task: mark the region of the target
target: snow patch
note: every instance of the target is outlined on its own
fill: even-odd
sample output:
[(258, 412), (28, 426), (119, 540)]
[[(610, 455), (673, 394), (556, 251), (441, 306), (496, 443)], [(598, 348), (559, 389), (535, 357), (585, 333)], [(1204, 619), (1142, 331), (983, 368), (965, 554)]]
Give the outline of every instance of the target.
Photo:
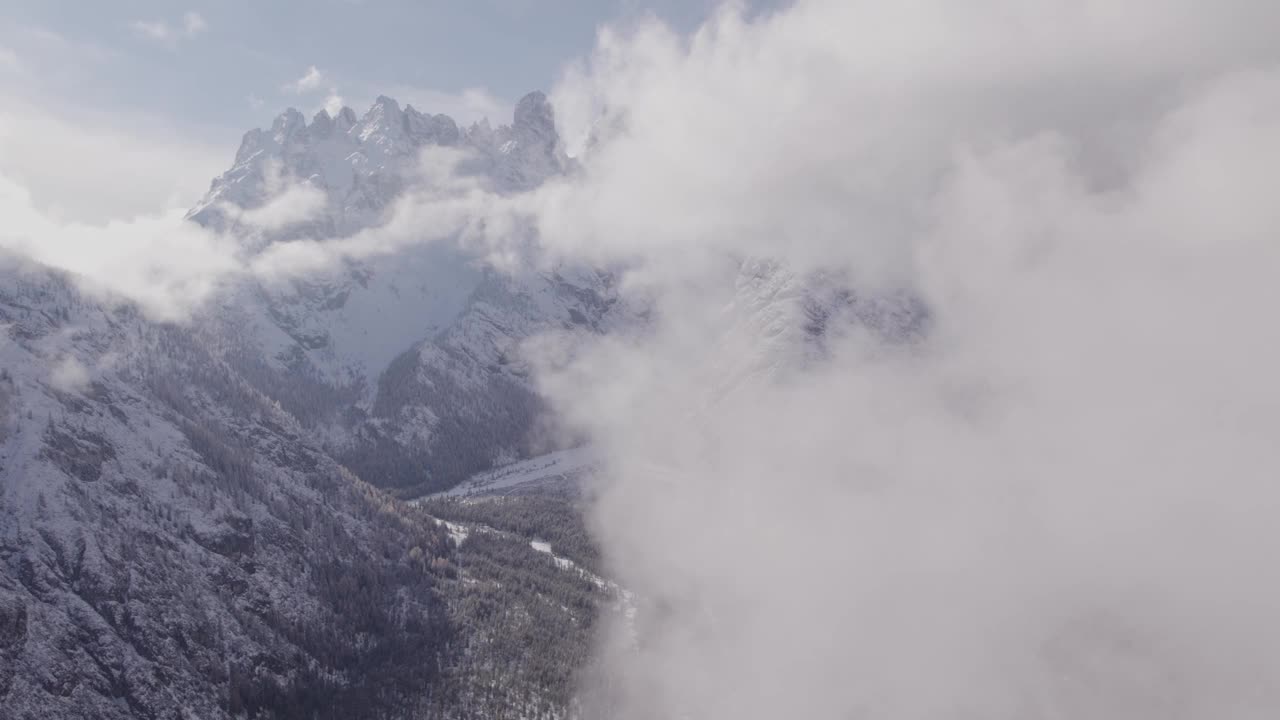
[(465, 496), (483, 494), (506, 494), (524, 486), (572, 479), (597, 466), (597, 456), (590, 447), (581, 447), (546, 454), (475, 475), (454, 488), (439, 494), (446, 496)]

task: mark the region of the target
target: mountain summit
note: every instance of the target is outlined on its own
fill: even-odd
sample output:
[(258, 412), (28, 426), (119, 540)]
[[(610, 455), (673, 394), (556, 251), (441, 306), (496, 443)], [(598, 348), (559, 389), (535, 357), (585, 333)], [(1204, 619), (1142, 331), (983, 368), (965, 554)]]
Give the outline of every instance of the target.
[[(432, 239), (432, 228), (423, 228), (423, 241), (399, 243), (395, 253), (345, 260), (340, 267), (289, 282), (268, 284), (245, 280), (198, 321), (257, 386), (322, 435), (338, 459), (369, 482), (408, 493), (443, 488), (491, 465), (527, 456), (542, 408), (518, 349), (525, 339), (548, 331), (594, 334), (614, 322), (616, 293), (610, 275), (585, 266), (524, 266), (496, 273), (472, 250), (449, 238)], [(492, 128), (485, 122), (461, 129), (450, 116), (426, 114), (381, 95), (359, 119), (351, 109), (318, 113), (309, 124), (298, 110), (285, 110), (269, 128), (247, 132), (232, 167), (214, 181), (208, 195), (188, 214), (191, 221), (233, 235), (250, 248), (296, 239), (323, 241), (378, 229), (405, 191), (434, 181), (421, 172), (424, 151), (437, 146), (458, 152), (456, 170), (502, 194), (529, 190), (570, 167), (556, 130), (554, 112), (544, 93), (534, 91), (518, 101), (511, 124)], [(263, 226), (250, 221), (272, 205), (297, 201), (309, 203), (307, 216)]]
[(389, 202), (400, 194), (424, 147), (457, 147), (469, 156), (468, 170), (487, 178), (496, 190), (504, 192), (532, 189), (550, 176), (564, 170), (568, 163), (556, 131), (553, 111), (543, 92), (532, 92), (518, 101), (512, 123), (492, 129), (484, 122), (462, 129), (449, 115), (424, 113), (381, 95), (361, 118), (345, 106), (333, 116), (321, 109), (309, 125), (300, 111), (290, 107), (276, 118), (269, 129), (254, 129), (245, 134), (232, 167), (213, 182), (209, 192), (189, 213), (188, 218), (204, 226), (223, 231), (252, 232), (251, 228), (237, 227), (238, 212), (259, 208), (271, 201), (285, 183), (298, 182), (326, 193), (325, 211), (318, 218), (273, 230), (273, 239), (344, 235), (374, 225)]
[[(495, 270), (465, 244), (424, 227), (422, 240), (402, 239), (387, 253), (345, 258), (327, 270), (273, 283), (242, 275), (181, 326), (152, 322), (134, 308), (80, 293), (72, 279), (46, 268), (0, 265), (0, 563), (0, 716), (19, 718), (104, 717), (206, 717), (567, 717), (570, 684), (585, 655), (592, 617), (625, 608), (606, 583), (544, 554), (553, 546), (486, 525), (467, 543), (418, 509), (393, 500), (444, 491), (498, 466), (509, 476), (549, 463), (514, 463), (562, 443), (522, 350), (530, 338), (559, 341), (566, 357), (597, 335), (643, 326), (646, 315), (621, 296), (614, 275), (597, 267), (528, 257)], [(418, 171), (424, 150), (439, 145), (466, 159), (455, 169), (498, 193), (518, 193), (567, 171), (552, 107), (540, 92), (519, 101), (511, 125), (459, 127), (445, 115), (426, 115), (383, 96), (360, 118), (349, 108), (313, 117), (288, 109), (267, 130), (253, 130), (188, 220), (233, 235), (248, 248), (289, 240), (327, 241), (366, 232), (375, 238), (394, 202), (435, 177)], [(727, 386), (761, 371), (793, 372), (851, 325), (880, 329), (897, 341), (907, 340), (925, 315), (909, 302), (883, 302), (850, 293), (841, 278), (800, 277), (773, 262), (725, 259), (739, 273), (723, 311), (722, 341), (744, 351), (715, 371)], [(531, 516), (505, 501), (491, 507), (528, 533)], [(262, 218), (279, 203), (301, 203), (307, 213)], [(567, 514), (547, 514), (546, 504), (533, 506), (561, 534)], [(510, 643), (537, 636), (537, 652), (509, 652)], [(451, 509), (478, 523), (476, 506), (458, 504)]]

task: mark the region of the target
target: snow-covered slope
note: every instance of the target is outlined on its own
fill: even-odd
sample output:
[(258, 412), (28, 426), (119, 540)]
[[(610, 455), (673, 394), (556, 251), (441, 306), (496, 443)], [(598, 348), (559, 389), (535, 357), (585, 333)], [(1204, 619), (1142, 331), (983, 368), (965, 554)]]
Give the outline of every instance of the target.
[[(546, 562), (526, 543), (455, 545), (436, 520), (362, 482), (324, 450), (323, 437), (254, 385), (203, 328), (154, 324), (126, 303), (84, 297), (67, 276), (0, 256), (0, 718), (18, 720), (162, 718), (566, 717), (574, 677), (589, 647), (590, 621), (612, 594), (556, 563)], [(539, 654), (510, 653), (539, 637)]]
[(518, 495), (532, 493), (561, 493), (576, 494), (579, 483), (598, 468), (598, 457), (591, 447), (579, 447), (549, 453), (506, 465), (474, 475), (441, 495), (453, 497), (464, 497), (484, 495)]
[(419, 702), (419, 690), (433, 677), (441, 648), (432, 560), (440, 567), (451, 550), (435, 524), (389, 501), (324, 454), (294, 419), (253, 388), (184, 329), (151, 324), (126, 305), (114, 307), (82, 297), (62, 275), (2, 261), (0, 274), (0, 716), (11, 718), (221, 717), (327, 706), (326, 714)]
[[(394, 253), (348, 262), (339, 268), (282, 284), (244, 284), (210, 307), (199, 323), (206, 339), (261, 392), (277, 400), (315, 434), (335, 456), (365, 480), (410, 495), (443, 490), (481, 471), (550, 450), (540, 429), (546, 413), (521, 354), (522, 342), (553, 331), (569, 341), (634, 325), (645, 314), (619, 296), (615, 274), (582, 265), (543, 266), (530, 262), (495, 270), (458, 243), (447, 240), (402, 243)], [(575, 167), (562, 150), (552, 109), (541, 92), (520, 99), (510, 125), (460, 128), (446, 116), (424, 114), (381, 96), (361, 118), (346, 107), (333, 118), (322, 111), (309, 125), (297, 111), (285, 111), (269, 130), (249, 131), (231, 169), (214, 181), (209, 195), (189, 214), (192, 221), (236, 232), (250, 250), (299, 237), (322, 241), (376, 228), (407, 189), (427, 192), (440, 177), (421, 171), (420, 152), (433, 147), (452, 147), (464, 158), (454, 170), (503, 194), (527, 190)], [(802, 369), (843, 328), (858, 325), (908, 334), (924, 314), (907, 298), (861, 298), (832, 277), (802, 276), (765, 259), (733, 262), (736, 281), (723, 318), (723, 342), (738, 345), (733, 366), (712, 369), (722, 382), (767, 369)], [(261, 227), (243, 221), (300, 193), (317, 203), (307, 221)]]
[[(265, 717), (284, 707), (300, 717), (358, 717), (393, 709), (402, 716), (451, 717), (436, 680), (450, 668), (488, 668), (510, 629), (499, 622), (472, 644), (466, 624), (478, 590), (452, 571), (457, 551), (434, 521), (378, 492), (370, 483), (411, 495), (446, 490), (469, 477), (463, 492), (504, 493), (591, 471), (590, 451), (559, 449), (542, 441), (546, 413), (520, 346), (551, 331), (572, 343), (643, 324), (645, 315), (621, 297), (614, 273), (579, 265), (490, 268), (456, 243), (421, 243), (283, 285), (239, 284), (211, 302), (188, 326), (151, 323), (127, 303), (87, 298), (63, 274), (0, 257), (0, 718)], [(519, 101), (511, 126), (466, 128), (382, 98), (360, 119), (350, 109), (306, 123), (294, 110), (281, 115), (270, 130), (249, 132), (231, 167), (190, 214), (190, 220), (236, 234), (249, 251), (298, 237), (325, 240), (373, 227), (415, 181), (418, 152), (435, 145), (456, 148), (468, 157), (461, 167), (501, 192), (523, 191), (573, 167), (561, 152), (550, 105), (536, 92)], [(861, 326), (898, 339), (920, 331), (927, 314), (908, 298), (870, 299), (857, 296), (836, 279), (797, 275), (766, 261), (735, 263), (720, 339), (744, 350), (711, 374), (725, 384), (750, 373), (800, 370), (842, 332)], [(504, 578), (538, 579), (535, 565), (504, 568), (490, 579), (483, 603), (522, 601), (519, 589)], [(539, 549), (522, 544), (523, 556), (475, 542), (475, 558), (539, 558)], [(492, 675), (481, 674), (459, 697), (488, 698)], [(473, 715), (499, 717), (512, 708), (466, 707)], [(308, 212), (280, 211), (281, 197)], [(527, 696), (544, 675), (529, 671)]]
[[(616, 295), (612, 275), (585, 267), (519, 267), (498, 273), (456, 242), (445, 240), (407, 244), (395, 253), (349, 262), (341, 268), (282, 284), (242, 284), (209, 308), (198, 322), (211, 346), (226, 348), (225, 358), (322, 437), (337, 457), (370, 482), (411, 492), (445, 487), (491, 465), (526, 455), (538, 439), (531, 434), (543, 412), (519, 355), (520, 342), (549, 330), (595, 334), (614, 322)], [(454, 147), (463, 155), (457, 171), (479, 179), (499, 193), (527, 190), (570, 167), (555, 129), (553, 112), (543, 93), (531, 93), (517, 103), (512, 123), (493, 129), (483, 122), (461, 130), (445, 115), (426, 115), (381, 96), (362, 118), (346, 107), (333, 118), (322, 112), (309, 124), (293, 109), (279, 116), (270, 130), (249, 131), (231, 169), (215, 180), (208, 195), (189, 215), (192, 221), (234, 233), (254, 252), (269, 244), (300, 238), (326, 240), (377, 227), (404, 191), (430, 181), (419, 170), (419, 153), (432, 146)], [(294, 201), (288, 193), (318, 202), (306, 221), (265, 226), (245, 222), (256, 212)]]

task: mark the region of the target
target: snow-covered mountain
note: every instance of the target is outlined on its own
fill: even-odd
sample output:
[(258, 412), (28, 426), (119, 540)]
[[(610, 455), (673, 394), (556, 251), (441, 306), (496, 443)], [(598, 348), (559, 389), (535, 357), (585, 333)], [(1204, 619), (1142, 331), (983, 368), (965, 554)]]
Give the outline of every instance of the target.
[[(285, 283), (244, 283), (209, 308), (198, 321), (213, 345), (224, 349), (224, 357), (322, 437), (335, 456), (368, 481), (410, 493), (443, 488), (493, 464), (526, 456), (542, 439), (533, 432), (543, 411), (518, 352), (520, 342), (551, 329), (594, 334), (615, 323), (616, 292), (612, 275), (584, 266), (524, 266), (499, 272), (487, 267), (473, 251), (449, 239), (405, 243), (397, 252), (349, 262), (334, 270)], [(359, 119), (349, 107), (332, 117), (322, 110), (309, 125), (295, 109), (281, 114), (270, 129), (247, 132), (232, 168), (215, 180), (208, 195), (189, 214), (191, 221), (238, 235), (251, 250), (297, 238), (330, 240), (378, 227), (404, 192), (422, 185), (420, 153), (430, 147), (452, 147), (462, 155), (457, 171), (503, 193), (528, 189), (570, 168), (555, 128), (553, 113), (543, 93), (531, 93), (518, 102), (512, 123), (493, 129), (485, 122), (461, 129), (446, 115), (426, 115), (383, 96)], [(308, 192), (319, 205), (307, 221), (260, 228), (244, 224), (244, 217), (277, 201), (287, 192)]]
[[(464, 707), (495, 718), (562, 715), (575, 665), (550, 646), (542, 666), (496, 653), (537, 616), (558, 644), (571, 637), (576, 658), (586, 650), (588, 626), (578, 616), (604, 597), (599, 589), (539, 558), (528, 542), (460, 549), (433, 519), (372, 487), (444, 487), (476, 470), (527, 454), (542, 409), (515, 348), (523, 339), (550, 328), (592, 334), (607, 329), (616, 297), (611, 276), (585, 267), (534, 267), (498, 274), (456, 242), (412, 243), (401, 253), (358, 262), (287, 285), (236, 284), (181, 326), (154, 323), (123, 299), (82, 295), (73, 277), (12, 257), (0, 257), (0, 717), (24, 718), (456, 716)], [(523, 189), (567, 168), (544, 96), (534, 93), (521, 101), (511, 126), (458, 128), (448, 117), (423, 115), (383, 98), (360, 120), (349, 110), (307, 122), (287, 111), (270, 130), (249, 132), (232, 168), (217, 180), (189, 219), (237, 235), (249, 252), (294, 238), (330, 239), (378, 225), (391, 203), (415, 181), (416, 152), (431, 144), (455, 147), (466, 156), (464, 169), (503, 193)], [(306, 223), (246, 224), (245, 214), (300, 186), (323, 201)], [(503, 572), (540, 583), (538, 595), (510, 594)], [(488, 580), (456, 571), (465, 554), (488, 561)], [(471, 607), (493, 607), (524, 609), (476, 624)]]
[[(389, 501), (326, 455), (295, 419), (210, 353), (188, 329), (152, 324), (127, 306), (113, 308), (81, 295), (66, 276), (5, 259), (0, 283), (0, 577), (0, 716), (8, 718), (222, 717), (280, 705), (298, 692), (347, 709), (377, 706), (380, 685), (393, 705), (411, 701), (418, 686), (438, 673), (436, 648), (442, 647), (439, 598), (431, 591), (452, 549), (433, 523)], [(368, 674), (377, 666), (403, 680), (406, 669), (423, 677), (406, 685)]]
[[(464, 170), (486, 177), (500, 191), (527, 190), (569, 166), (558, 136), (551, 107), (543, 92), (532, 92), (517, 102), (512, 124), (492, 129), (487, 120), (462, 129), (447, 115), (426, 115), (409, 106), (402, 109), (396, 100), (381, 95), (360, 119), (350, 107), (343, 107), (334, 118), (321, 109), (309, 124), (298, 110), (290, 108), (276, 118), (269, 130), (255, 129), (246, 133), (232, 167), (213, 182), (209, 192), (187, 217), (203, 225), (220, 229), (236, 229), (239, 213), (263, 207), (272, 200), (282, 179), (300, 181), (324, 193), (325, 203), (320, 219), (272, 230), (270, 239), (289, 237), (337, 237), (376, 225), (389, 204), (406, 188), (417, 167), (419, 152), (428, 147), (456, 148), (468, 154)], [(241, 225), (241, 234), (252, 235), (255, 229)]]
[[(81, 295), (72, 277), (0, 256), (0, 717), (8, 719), (459, 717), (562, 718), (595, 608), (615, 601), (601, 588), (538, 556), (527, 538), (488, 538), (488, 544), (458, 546), (436, 520), (363, 482), (326, 452), (313, 432), (226, 361), (201, 328), (155, 324), (128, 305)], [(534, 663), (503, 650), (538, 633), (553, 639)], [(513, 592), (512, 576), (537, 588), (536, 592)]]
[[(615, 274), (584, 265), (528, 263), (493, 270), (469, 248), (446, 237), (359, 259), (285, 284), (238, 280), (182, 326), (154, 323), (124, 300), (82, 295), (73, 277), (11, 257), (0, 257), (0, 714), (16, 718), (239, 717), (459, 716), (458, 707), (485, 717), (563, 717), (573, 675), (586, 657), (590, 617), (617, 598), (547, 559), (528, 538), (486, 533), (459, 549), (434, 519), (377, 489), (412, 495), (539, 473), (575, 452), (509, 465), (557, 447), (521, 345), (552, 331), (571, 345), (596, 335), (642, 327), (647, 315), (621, 296)], [(552, 110), (541, 93), (520, 100), (511, 125), (463, 127), (381, 97), (361, 119), (348, 109), (307, 122), (294, 110), (247, 134), (230, 170), (218, 178), (188, 220), (237, 236), (248, 255), (296, 238), (327, 242), (379, 227), (399, 197), (433, 180), (419, 171), (423, 149), (450, 147), (463, 158), (456, 170), (502, 194), (523, 191), (575, 167), (561, 150)], [(800, 370), (844, 329), (863, 325), (897, 339), (916, 332), (925, 315), (910, 299), (862, 299), (832, 278), (799, 276), (768, 261), (732, 261), (736, 282), (724, 312), (723, 341), (744, 349), (733, 366), (713, 370), (725, 384), (746, 373)], [(478, 512), (527, 530), (525, 509), (499, 504)], [(568, 514), (534, 503), (562, 536)], [(285, 198), (308, 212), (262, 217)], [(585, 529), (571, 541), (585, 558)], [(456, 570), (464, 556), (479, 575)], [(524, 645), (542, 643), (534, 661)]]

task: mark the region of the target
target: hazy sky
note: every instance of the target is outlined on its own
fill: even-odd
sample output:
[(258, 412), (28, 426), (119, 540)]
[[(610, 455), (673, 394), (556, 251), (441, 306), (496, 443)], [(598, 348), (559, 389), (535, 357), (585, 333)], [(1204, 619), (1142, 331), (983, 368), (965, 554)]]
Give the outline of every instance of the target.
[[(683, 30), (695, 27), (714, 3), (709, 0), (287, 0), (267, 2), (252, 0), (125, 0), (90, 4), (77, 0), (9, 0), (0, 21), (0, 85), (46, 107), (139, 112), (211, 138), (263, 124), (287, 105), (314, 111), (333, 90), (357, 107), (381, 93), (460, 114), (504, 110), (525, 91), (549, 87), (564, 63), (590, 50), (598, 26), (653, 12)], [(465, 102), (455, 97), (468, 90), (473, 91)]]
[[(0, 179), (12, 201), (58, 220), (103, 224), (112, 220), (187, 208), (207, 190), (210, 179), (228, 168), (244, 131), (266, 125), (287, 106), (312, 114), (325, 105), (347, 104), (362, 114), (376, 96), (383, 93), (424, 111), (448, 113), (463, 123), (487, 116), (496, 124), (508, 122), (515, 100), (533, 89), (551, 89), (568, 64), (591, 53), (601, 26), (627, 26), (654, 15), (682, 34), (696, 29), (718, 3), (713, 0), (196, 0), (123, 0), (89, 3), (78, 0), (6, 0), (0, 19)], [(778, 0), (739, 3), (757, 8), (784, 4)]]

